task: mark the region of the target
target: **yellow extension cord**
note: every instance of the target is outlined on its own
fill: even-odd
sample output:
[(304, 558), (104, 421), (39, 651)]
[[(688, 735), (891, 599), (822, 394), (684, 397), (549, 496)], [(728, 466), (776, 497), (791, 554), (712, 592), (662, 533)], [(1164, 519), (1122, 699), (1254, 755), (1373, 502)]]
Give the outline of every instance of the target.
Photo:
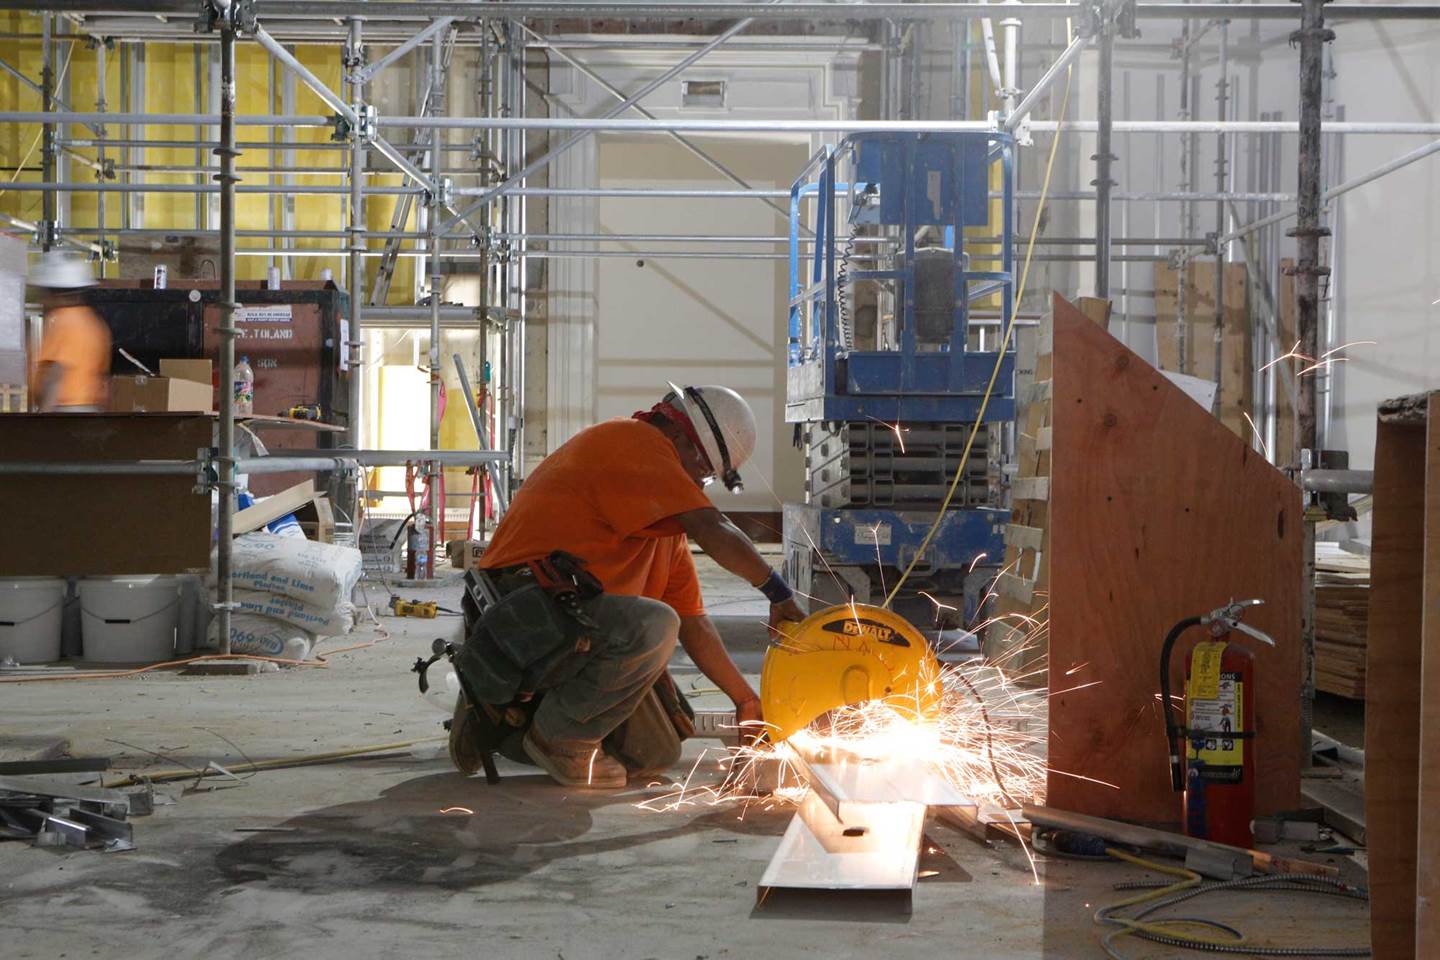
[(911, 560), (893, 587), (886, 596), (882, 606), (889, 608), (929, 546), (943, 523), (968, 464), (972, 447), (980, 429), (1004, 360), (1006, 350), (1012, 340), (1016, 317), (1026, 289), (1039, 227), (1048, 195), (1054, 163), (1070, 95), (1073, 66), (1067, 67), (1065, 88), (1059, 113), (1060, 123), (1053, 138), (1046, 166), (1038, 203), (1029, 236), (1019, 284), (1013, 303), (1012, 314), (1007, 324), (975, 421), (969, 434), (950, 486), (935, 519)]
[(1244, 935), (1221, 938), (1202, 936), (1187, 932), (1186, 928), (1205, 926), (1198, 921), (1176, 920), (1149, 922), (1111, 916), (1112, 911), (1155, 901), (1201, 885), (1202, 876), (1191, 870), (1147, 860), (1119, 849), (1107, 848), (1105, 853), (1114, 858), (1160, 873), (1181, 878), (1177, 883), (1145, 892), (1102, 908), (1103, 922), (1123, 928), (1120, 935), (1143, 933), (1184, 941), (1197, 949), (1213, 946), (1239, 946), (1246, 942)]

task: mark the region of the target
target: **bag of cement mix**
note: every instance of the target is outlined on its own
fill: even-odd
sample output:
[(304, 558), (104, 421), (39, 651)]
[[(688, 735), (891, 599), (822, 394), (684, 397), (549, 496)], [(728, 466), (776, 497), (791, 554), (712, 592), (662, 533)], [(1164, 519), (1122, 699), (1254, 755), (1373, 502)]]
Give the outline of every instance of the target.
[(333, 609), (348, 601), (363, 572), (363, 556), (358, 549), (257, 531), (237, 538), (233, 542), (231, 580), (237, 590), (264, 592), (290, 597), (314, 608)]
[[(292, 660), (303, 660), (308, 659), (317, 639), (314, 635), (281, 620), (243, 613), (236, 611), (231, 614), (230, 640), (232, 653)], [(216, 638), (217, 625), (213, 621), (209, 630), (212, 641)]]
[(231, 595), (238, 612), (280, 620), (310, 633), (326, 636), (340, 636), (350, 632), (354, 625), (355, 607), (347, 600), (330, 607), (319, 606), (285, 595), (240, 589), (234, 589)]

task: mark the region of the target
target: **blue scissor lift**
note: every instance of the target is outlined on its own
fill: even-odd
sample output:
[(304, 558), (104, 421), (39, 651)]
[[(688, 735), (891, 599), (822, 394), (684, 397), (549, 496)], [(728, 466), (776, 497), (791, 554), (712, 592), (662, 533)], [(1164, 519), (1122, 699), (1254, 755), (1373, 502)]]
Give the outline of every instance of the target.
[[(974, 617), (982, 589), (1001, 563), (1008, 512), (1000, 508), (999, 459), (1005, 424), (1014, 421), (1014, 353), (1005, 354), (982, 420), (980, 406), (997, 359), (969, 323), (972, 302), (995, 299), (1007, 323), (1015, 307), (1012, 234), (1014, 141), (1001, 132), (858, 134), (816, 154), (791, 188), (789, 337), (786, 416), (807, 456), (805, 502), (784, 507), (786, 569), (799, 590), (823, 601), (880, 601), (915, 555), (944, 501), (973, 423), (983, 421), (962, 479), (937, 534), (894, 603), (897, 611), (922, 626), (947, 605), (946, 627)], [(1002, 195), (998, 208), (989, 200), (992, 171), (998, 168)]]

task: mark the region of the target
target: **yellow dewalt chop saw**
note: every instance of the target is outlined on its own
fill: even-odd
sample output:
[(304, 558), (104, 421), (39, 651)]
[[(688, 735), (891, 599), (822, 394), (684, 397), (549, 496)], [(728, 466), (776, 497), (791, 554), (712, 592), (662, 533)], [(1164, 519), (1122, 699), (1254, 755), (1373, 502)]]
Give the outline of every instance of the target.
[[(798, 623), (788, 622), (780, 625), (780, 635), (765, 654), (760, 689), (765, 725), (764, 736), (775, 744), (786, 740), (833, 710), (870, 701), (881, 701), (903, 715), (922, 720), (938, 717), (941, 700), (941, 673), (939, 663), (924, 636), (905, 619), (882, 607), (850, 603), (826, 608)], [(696, 735), (726, 739), (737, 737), (732, 713), (701, 713), (696, 714)]]

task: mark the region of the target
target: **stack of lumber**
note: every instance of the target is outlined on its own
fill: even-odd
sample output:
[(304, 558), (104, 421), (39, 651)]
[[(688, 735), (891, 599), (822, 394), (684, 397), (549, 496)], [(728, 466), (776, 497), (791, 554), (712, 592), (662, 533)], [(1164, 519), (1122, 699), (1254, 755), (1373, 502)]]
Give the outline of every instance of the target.
[(1339, 545), (1322, 541), (1316, 543), (1316, 683), (1319, 690), (1354, 699), (1365, 699), (1365, 684), (1370, 576), (1370, 557), (1343, 551)]

